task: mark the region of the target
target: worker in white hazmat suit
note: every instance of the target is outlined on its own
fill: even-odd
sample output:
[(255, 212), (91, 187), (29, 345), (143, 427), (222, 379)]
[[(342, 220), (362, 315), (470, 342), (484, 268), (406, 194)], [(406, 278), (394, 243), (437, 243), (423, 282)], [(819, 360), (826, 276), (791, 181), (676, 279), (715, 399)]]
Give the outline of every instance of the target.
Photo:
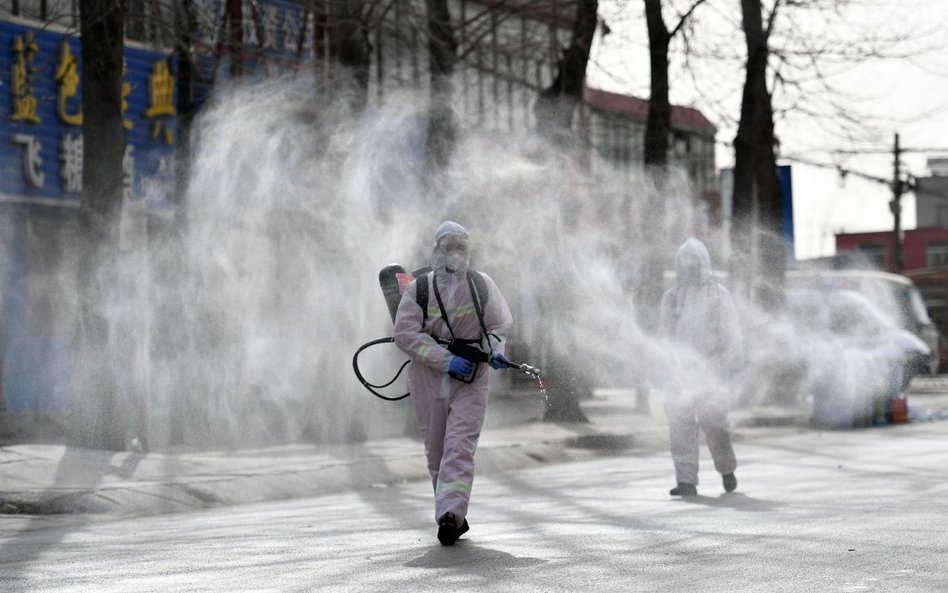
[[(445, 545), (451, 545), (469, 528), (466, 519), (475, 469), (474, 455), (486, 412), (489, 371), (485, 362), (479, 364), (450, 352), (445, 344), (452, 340), (467, 342), (490, 354), (490, 367), (505, 368), (507, 361), (504, 355), (505, 337), (512, 320), (507, 303), (493, 280), (485, 274), (476, 271), (469, 276), (470, 245), (467, 231), (459, 224), (449, 221), (441, 224), (436, 232), (432, 261), (432, 272), (408, 283), (396, 312), (394, 337), (396, 345), (413, 359), (409, 371), (409, 388), (418, 424), (424, 439), (428, 467), (435, 493), (435, 518), (438, 524), (438, 540)], [(427, 282), (428, 307), (425, 313), (418, 304), (418, 282)], [(487, 292), (474, 300), (471, 293), (479, 293), (482, 288)], [(473, 381), (467, 382), (473, 371)]]
[(737, 464), (727, 423), (730, 383), (743, 362), (743, 347), (740, 327), (735, 306), (729, 292), (712, 277), (710, 257), (706, 246), (695, 238), (689, 238), (678, 250), (675, 261), (677, 283), (662, 296), (659, 334), (672, 342), (674, 348), (665, 404), (669, 425), (671, 453), (675, 467), (677, 486), (669, 493), (674, 496), (695, 496), (697, 492), (699, 460), (699, 426), (704, 433), (717, 471), (721, 474), (725, 491), (730, 492), (736, 489), (737, 481), (734, 474)]

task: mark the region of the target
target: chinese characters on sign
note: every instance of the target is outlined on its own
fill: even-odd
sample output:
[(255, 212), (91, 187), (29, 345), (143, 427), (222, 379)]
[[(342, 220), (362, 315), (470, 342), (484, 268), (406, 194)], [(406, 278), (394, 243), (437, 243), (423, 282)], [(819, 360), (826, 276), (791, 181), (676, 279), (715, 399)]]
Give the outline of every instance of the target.
[(38, 70), (32, 65), (38, 48), (32, 31), (27, 31), (25, 35), (15, 37), (13, 49), (15, 57), (11, 75), (11, 86), (13, 109), (11, 119), (15, 121), (26, 121), (37, 123), (41, 121), (37, 113), (38, 102), (34, 94), (33, 79)]
[[(0, 144), (0, 193), (76, 201), (82, 190), (83, 151), (81, 95), (81, 54), (78, 38), (46, 29), (34, 28), (18, 23), (0, 22), (0, 68), (8, 74), (8, 98), (0, 113), (0, 134), (7, 139)], [(126, 46), (121, 95), (121, 107), (126, 136), (126, 148), (123, 165), (126, 198), (141, 197), (146, 187), (145, 180), (157, 175), (167, 176), (169, 163), (173, 155), (176, 127), (174, 60), (163, 54)]]
[(80, 193), (82, 188), (82, 172), (83, 156), (82, 135), (65, 134), (62, 138), (60, 148), (60, 175), (65, 192), (72, 193)]
[(45, 176), (42, 170), (42, 158), (40, 154), (41, 144), (34, 136), (26, 134), (14, 134), (12, 138), (13, 142), (22, 146), (23, 171), (27, 182), (31, 187), (38, 188), (42, 187), (45, 180)]
[[(175, 81), (171, 74), (166, 61), (156, 61), (153, 66), (153, 72), (149, 77), (149, 91), (150, 105), (145, 113), (145, 117), (154, 118), (161, 116), (173, 116), (177, 114), (173, 102)], [(152, 139), (162, 137), (167, 145), (173, 144), (173, 134), (169, 128), (165, 127), (164, 122), (158, 120), (152, 123)]]
[[(77, 97), (80, 78), (78, 72), (78, 58), (72, 54), (68, 41), (64, 39), (61, 44), (59, 63), (56, 70), (56, 80), (59, 84), (57, 99), (58, 116), (65, 123), (76, 126), (82, 126), (82, 114)], [(75, 104), (72, 108), (68, 107), (71, 101)]]

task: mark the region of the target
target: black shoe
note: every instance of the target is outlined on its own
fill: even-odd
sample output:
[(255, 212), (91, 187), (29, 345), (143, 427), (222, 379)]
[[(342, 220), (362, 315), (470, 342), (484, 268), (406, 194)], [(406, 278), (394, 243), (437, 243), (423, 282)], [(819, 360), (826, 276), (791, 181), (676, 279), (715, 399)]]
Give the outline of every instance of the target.
[(441, 544), (446, 546), (453, 545), (458, 539), (460, 535), (470, 529), (465, 521), (460, 528), (457, 527), (455, 517), (453, 513), (447, 513), (439, 519), (438, 539)]
[(694, 484), (682, 482), (678, 482), (676, 487), (670, 490), (669, 494), (672, 496), (681, 496), (685, 497), (690, 496), (696, 496), (697, 494), (696, 486)]
[(725, 492), (733, 492), (737, 487), (737, 480), (733, 472), (722, 476), (723, 485)]

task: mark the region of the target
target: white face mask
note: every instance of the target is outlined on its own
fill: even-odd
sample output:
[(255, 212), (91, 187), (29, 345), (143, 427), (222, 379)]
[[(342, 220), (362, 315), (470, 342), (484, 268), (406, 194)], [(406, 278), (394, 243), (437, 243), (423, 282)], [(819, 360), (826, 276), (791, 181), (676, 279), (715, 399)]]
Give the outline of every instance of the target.
[(445, 268), (448, 273), (454, 273), (462, 269), (466, 265), (467, 261), (466, 255), (459, 253), (451, 253), (445, 256)]

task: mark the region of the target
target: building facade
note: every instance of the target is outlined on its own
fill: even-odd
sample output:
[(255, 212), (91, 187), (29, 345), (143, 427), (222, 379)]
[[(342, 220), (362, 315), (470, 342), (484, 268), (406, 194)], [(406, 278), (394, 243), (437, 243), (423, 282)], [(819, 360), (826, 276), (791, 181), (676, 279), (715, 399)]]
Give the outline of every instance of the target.
[[(903, 251), (903, 270), (910, 271), (948, 269), (948, 159), (934, 158), (927, 161), (932, 175), (915, 179), (916, 229), (902, 232)], [(838, 254), (855, 253), (865, 258), (878, 268), (887, 270), (892, 269), (895, 238), (891, 230), (859, 233), (842, 233), (836, 235), (836, 250)]]
[[(907, 272), (932, 268), (948, 268), (948, 228), (921, 228), (912, 230), (904, 231), (902, 239), (903, 251), (903, 269)], [(894, 236), (892, 231), (877, 231), (879, 232), (845, 233), (836, 235), (836, 254), (854, 254), (859, 256), (866, 262), (881, 270), (891, 270), (894, 250)]]

